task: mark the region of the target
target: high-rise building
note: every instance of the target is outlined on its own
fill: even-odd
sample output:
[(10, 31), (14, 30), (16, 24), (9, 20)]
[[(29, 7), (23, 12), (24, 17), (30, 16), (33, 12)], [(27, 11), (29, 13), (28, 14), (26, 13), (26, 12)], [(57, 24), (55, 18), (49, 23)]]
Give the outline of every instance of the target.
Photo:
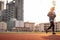
[(12, 0), (9, 4), (8, 1), (6, 5), (7, 15), (7, 21), (10, 21), (11, 18), (15, 18), (16, 14), (15, 12), (16, 8), (15, 10), (15, 4)]
[(15, 0), (16, 8), (16, 16), (17, 20), (22, 20), (23, 22), (23, 0)]
[(11, 2), (6, 4), (7, 11), (8, 15), (7, 13), (8, 20), (10, 20), (10, 18), (16, 18), (18, 20), (23, 21), (23, 0), (15, 0), (11, 1)]
[(2, 12), (1, 17), (2, 19), (0, 20), (6, 22), (7, 20), (7, 15), (6, 10), (5, 8)]
[(24, 23), (23, 14), (23, 0), (13, 0), (15, 1), (16, 13), (16, 19), (21, 23), (18, 25), (23, 24), (19, 27), (24, 27)]
[(16, 14), (15, 11), (16, 10), (15, 6), (15, 2), (13, 1), (12, 1), (8, 3), (8, 2), (7, 0), (6, 9), (6, 13), (7, 17), (6, 15), (7, 23), (8, 26), (7, 29), (10, 30), (15, 27), (14, 23), (15, 25), (15, 21), (12, 20), (16, 18)]
[(2, 12), (4, 9), (4, 1), (0, 1), (0, 21), (2, 21)]
[[(24, 27), (23, 14), (23, 0), (14, 0), (8, 3), (8, 0), (6, 6), (7, 16), (7, 20), (8, 28), (9, 30), (13, 28), (14, 26), (15, 28), (15, 25), (19, 25), (19, 28), (22, 27)], [(13, 20), (17, 19), (17, 21), (16, 22)], [(16, 24), (16, 23), (17, 23), (18, 24)], [(22, 25), (21, 26), (21, 24), (22, 24)], [(17, 26), (17, 27), (18, 27), (18, 26)]]
[(4, 8), (4, 2), (2, 1), (0, 1), (0, 10), (3, 10)]

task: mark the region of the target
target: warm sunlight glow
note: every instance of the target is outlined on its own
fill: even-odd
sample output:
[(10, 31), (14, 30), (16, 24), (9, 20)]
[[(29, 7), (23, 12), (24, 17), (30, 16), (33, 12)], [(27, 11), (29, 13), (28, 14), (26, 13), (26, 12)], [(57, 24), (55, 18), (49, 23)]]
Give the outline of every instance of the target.
[[(52, 6), (53, 6), (52, 3), (53, 0), (24, 0), (24, 21), (29, 21), (39, 23), (45, 22), (49, 22), (49, 20), (47, 16), (47, 14)], [(57, 1), (57, 0), (56, 1), (56, 6), (55, 11), (57, 16), (55, 20), (55, 21), (59, 21), (60, 20), (59, 15), (60, 17), (60, 8), (58, 7), (60, 7), (59, 3), (60, 5), (60, 0)]]
[[(47, 14), (52, 6), (53, 6), (52, 3), (53, 0), (24, 0), (24, 21), (36, 22), (36, 23), (49, 22), (49, 20), (47, 16)], [(56, 21), (60, 21), (60, 0), (55, 0), (56, 2), (56, 6), (55, 11), (57, 16), (55, 20)]]

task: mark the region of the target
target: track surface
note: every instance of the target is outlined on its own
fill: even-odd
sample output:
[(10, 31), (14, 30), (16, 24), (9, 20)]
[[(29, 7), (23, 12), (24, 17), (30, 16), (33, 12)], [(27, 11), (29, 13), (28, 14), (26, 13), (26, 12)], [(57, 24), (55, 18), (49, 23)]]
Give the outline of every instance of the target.
[(6, 34), (0, 34), (0, 40), (60, 40), (60, 34), (53, 35), (51, 34), (21, 34), (15, 33), (17, 34), (11, 33), (10, 34), (8, 33)]

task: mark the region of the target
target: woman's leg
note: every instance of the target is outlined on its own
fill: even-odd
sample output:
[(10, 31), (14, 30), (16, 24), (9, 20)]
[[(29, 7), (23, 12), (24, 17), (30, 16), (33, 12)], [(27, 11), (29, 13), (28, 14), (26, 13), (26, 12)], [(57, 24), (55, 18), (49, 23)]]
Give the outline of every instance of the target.
[(52, 31), (54, 35), (55, 33), (54, 27), (55, 27), (54, 22), (52, 22), (52, 23)]
[(47, 34), (48, 30), (52, 28), (52, 22), (50, 22), (50, 25), (48, 29), (46, 29), (46, 32)]
[(52, 22), (50, 22), (50, 25), (48, 29), (47, 30), (51, 29), (52, 25)]

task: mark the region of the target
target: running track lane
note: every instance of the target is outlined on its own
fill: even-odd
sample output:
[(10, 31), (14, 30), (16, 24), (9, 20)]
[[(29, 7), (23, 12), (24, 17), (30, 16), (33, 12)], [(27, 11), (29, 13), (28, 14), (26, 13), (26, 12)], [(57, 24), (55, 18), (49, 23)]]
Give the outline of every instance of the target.
[(60, 40), (60, 34), (58, 35), (59, 34), (54, 35), (50, 34), (0, 34), (0, 40)]

